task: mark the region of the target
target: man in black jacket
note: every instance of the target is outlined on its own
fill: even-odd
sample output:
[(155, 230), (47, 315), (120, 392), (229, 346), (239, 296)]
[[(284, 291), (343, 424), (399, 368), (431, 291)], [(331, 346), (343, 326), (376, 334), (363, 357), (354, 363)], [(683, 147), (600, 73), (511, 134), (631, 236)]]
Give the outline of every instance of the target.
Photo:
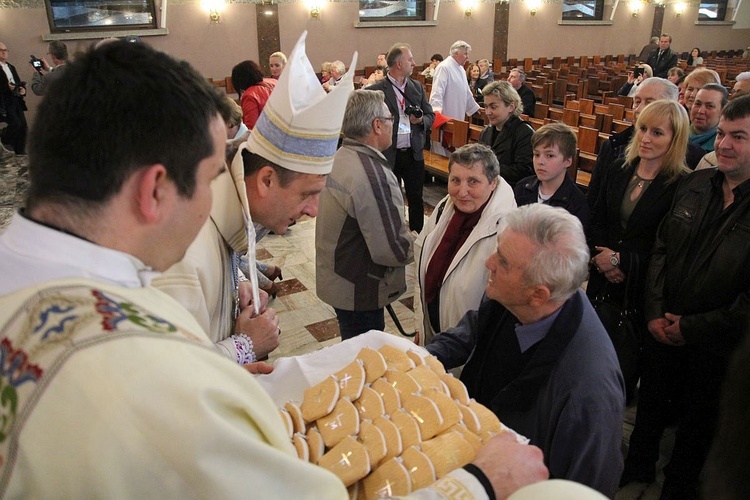
[(22, 82), (14, 66), (7, 62), (9, 52), (7, 46), (0, 41), (0, 107), (5, 114), (0, 120), (8, 122), (2, 136), (2, 142), (17, 154), (24, 154), (27, 130), (27, 123), (24, 113), (27, 109), (24, 98), (26, 94), (25, 82)]
[(412, 231), (421, 232), (424, 222), (423, 190), (424, 176), (424, 156), (423, 151), (426, 137), (430, 132), (435, 115), (420, 82), (409, 78), (415, 65), (410, 45), (403, 43), (397, 43), (387, 53), (388, 73), (386, 78), (368, 87), (368, 90), (381, 90), (385, 95), (385, 102), (394, 118), (392, 144), (383, 153), (398, 178), (403, 180), (409, 207), (409, 226)]
[(646, 359), (642, 374), (636, 423), (621, 484), (634, 480), (653, 481), (660, 437), (671, 416), (679, 415), (679, 425), (671, 460), (666, 469), (662, 499), (698, 499), (699, 474), (703, 466), (715, 428), (720, 388), (730, 356), (743, 337), (750, 311), (750, 95), (733, 100), (723, 111), (715, 144), (718, 168), (697, 171), (683, 180), (675, 195), (672, 208), (660, 225), (649, 267), (646, 288), (645, 315), (652, 338), (646, 346)]
[(653, 76), (655, 77), (666, 78), (669, 69), (677, 65), (679, 55), (670, 48), (672, 40), (671, 36), (667, 34), (661, 34), (659, 41), (659, 47), (652, 52), (647, 61), (647, 63), (653, 70)]
[(536, 98), (534, 92), (527, 86), (525, 84), (526, 74), (520, 69), (516, 68), (511, 70), (510, 71), (507, 80), (518, 93), (521, 98), (523, 105), (522, 113), (530, 117), (534, 117)]

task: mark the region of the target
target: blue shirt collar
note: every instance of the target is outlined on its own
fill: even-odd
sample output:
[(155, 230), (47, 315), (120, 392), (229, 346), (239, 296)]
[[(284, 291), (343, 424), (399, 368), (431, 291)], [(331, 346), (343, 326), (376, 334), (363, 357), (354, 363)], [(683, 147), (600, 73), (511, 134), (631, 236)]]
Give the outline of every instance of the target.
[(524, 325), (516, 322), (515, 329), (515, 333), (520, 347), (521, 353), (525, 353), (530, 348), (545, 338), (562, 309), (560, 308), (549, 316), (543, 319), (533, 323)]

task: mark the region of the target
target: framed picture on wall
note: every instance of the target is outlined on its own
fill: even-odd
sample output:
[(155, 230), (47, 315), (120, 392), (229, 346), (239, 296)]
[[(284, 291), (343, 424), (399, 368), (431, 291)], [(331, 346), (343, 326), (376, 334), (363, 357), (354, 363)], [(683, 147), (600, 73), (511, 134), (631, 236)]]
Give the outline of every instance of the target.
[(51, 33), (61, 33), (141, 29), (157, 27), (155, 0), (45, 0), (47, 15)]
[(426, 0), (360, 0), (359, 5), (359, 18), (360, 22), (376, 21), (411, 21), (416, 20), (421, 21), (425, 20), (425, 6)]

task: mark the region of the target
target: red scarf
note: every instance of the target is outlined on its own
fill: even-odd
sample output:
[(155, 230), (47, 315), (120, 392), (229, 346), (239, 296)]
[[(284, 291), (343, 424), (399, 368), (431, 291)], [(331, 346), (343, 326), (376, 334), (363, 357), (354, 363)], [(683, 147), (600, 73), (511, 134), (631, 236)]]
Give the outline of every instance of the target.
[(477, 224), (489, 200), (489, 198), (479, 209), (472, 213), (464, 213), (454, 208), (455, 212), (450, 221), (443, 236), (430, 261), (426, 270), (424, 290), (426, 303), (432, 303), (438, 295), (445, 275), (453, 259), (458, 251), (465, 242)]

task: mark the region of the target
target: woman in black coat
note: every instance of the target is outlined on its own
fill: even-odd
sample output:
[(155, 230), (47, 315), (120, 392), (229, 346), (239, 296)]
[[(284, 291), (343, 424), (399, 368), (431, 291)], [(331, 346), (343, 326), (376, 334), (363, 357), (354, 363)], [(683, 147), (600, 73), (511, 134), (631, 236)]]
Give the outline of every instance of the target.
[[(635, 126), (635, 132), (626, 150), (626, 155), (605, 172), (600, 192), (593, 209), (588, 238), (592, 255), (592, 266), (586, 294), (594, 301), (607, 297), (621, 305), (628, 287), (629, 307), (639, 311), (635, 322), (642, 336), (645, 331), (645, 321), (641, 315), (644, 292), (644, 280), (650, 252), (655, 240), (657, 228), (670, 207), (679, 179), (689, 171), (684, 163), (689, 133), (689, 121), (685, 109), (675, 101), (660, 100), (650, 104), (641, 112)], [(633, 394), (637, 380), (637, 366), (624, 366), (622, 355), (620, 358), (629, 399)]]
[(483, 91), (486, 116), (490, 123), (481, 133), (479, 142), (490, 147), (497, 157), (500, 165), (500, 174), (513, 188), (519, 180), (534, 174), (533, 165), (533, 149), (530, 141), (534, 131), (530, 124), (519, 118), (523, 108), (521, 99), (516, 90), (506, 81), (493, 81), (484, 87)]

